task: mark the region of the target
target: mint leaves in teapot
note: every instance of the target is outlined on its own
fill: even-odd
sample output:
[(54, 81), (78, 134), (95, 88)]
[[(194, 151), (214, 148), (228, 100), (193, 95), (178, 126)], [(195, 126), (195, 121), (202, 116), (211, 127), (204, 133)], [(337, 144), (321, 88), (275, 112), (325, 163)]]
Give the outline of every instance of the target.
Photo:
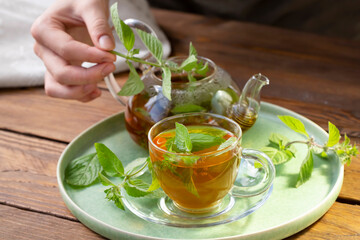
[(159, 68), (162, 70), (162, 90), (163, 94), (167, 99), (171, 100), (171, 79), (172, 73), (186, 72), (189, 82), (197, 81), (195, 76), (205, 76), (208, 71), (208, 65), (199, 60), (197, 56), (197, 52), (193, 45), (190, 42), (189, 56), (180, 66), (172, 62), (166, 61), (163, 58), (163, 46), (159, 39), (153, 35), (144, 31), (137, 29), (136, 31), (142, 42), (150, 52), (154, 58), (156, 62), (147, 61), (135, 56), (140, 53), (140, 49), (134, 48), (135, 40), (135, 36), (131, 28), (120, 19), (118, 15), (117, 3), (113, 3), (110, 10), (112, 19), (117, 35), (127, 51), (126, 55), (116, 51), (111, 51), (113, 54), (125, 58), (130, 70), (129, 77), (128, 79), (118, 94), (121, 96), (131, 96), (140, 93), (144, 88), (144, 84), (136, 70), (132, 62), (136, 62)]

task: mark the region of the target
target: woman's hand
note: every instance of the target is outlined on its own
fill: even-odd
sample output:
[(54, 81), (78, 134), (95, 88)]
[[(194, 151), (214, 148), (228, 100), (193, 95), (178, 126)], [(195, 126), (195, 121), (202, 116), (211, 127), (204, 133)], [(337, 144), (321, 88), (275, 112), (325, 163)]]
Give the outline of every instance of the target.
[[(31, 29), (31, 32), (36, 41), (34, 48), (35, 53), (40, 57), (46, 66), (45, 81), (45, 91), (47, 95), (54, 97), (70, 99), (76, 99), (83, 102), (90, 101), (100, 96), (101, 92), (97, 85), (104, 77), (115, 70), (115, 66), (113, 63), (116, 59), (115, 55), (107, 52), (115, 47), (114, 39), (108, 21), (108, 1), (104, 0), (88, 0), (84, 1), (64, 0), (58, 0), (39, 17), (34, 23)], [(80, 67), (83, 62), (98, 63), (94, 66), (89, 68)]]

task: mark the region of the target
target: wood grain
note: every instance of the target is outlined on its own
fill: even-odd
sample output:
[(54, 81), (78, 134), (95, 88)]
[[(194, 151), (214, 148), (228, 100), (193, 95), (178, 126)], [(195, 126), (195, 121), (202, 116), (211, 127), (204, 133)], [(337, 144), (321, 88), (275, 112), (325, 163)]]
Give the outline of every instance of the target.
[(356, 103), (360, 102), (360, 81), (358, 81), (360, 74), (360, 42), (329, 38), (315, 35), (253, 24), (209, 18), (203, 16), (166, 11), (158, 10), (154, 14), (159, 24), (171, 41), (173, 49), (172, 55), (182, 55), (188, 53), (188, 45), (191, 40), (200, 54), (209, 58), (229, 72), (241, 88), (251, 75), (260, 72), (269, 77), (271, 85), (263, 89), (264, 96), (289, 99), (335, 107), (339, 107), (358, 117), (360, 116), (360, 106)]
[[(76, 235), (76, 239), (103, 239), (102, 237), (93, 232), (77, 221), (72, 221), (40, 213), (21, 210), (16, 208), (0, 205), (0, 218), (2, 225), (0, 229), (0, 234), (3, 239), (73, 239)], [(360, 221), (360, 207), (336, 202), (328, 212), (319, 220), (310, 227), (288, 238), (289, 239), (356, 239), (360, 237), (360, 232), (358, 228)]]
[(46, 140), (14, 133), (4, 131), (0, 131), (0, 203), (28, 210), (32, 210), (37, 212), (41, 212), (74, 220), (75, 218), (66, 207), (62, 199), (57, 185), (56, 174), (57, 162), (62, 152), (65, 148), (66, 144)]
[(360, 239), (360, 205), (352, 205), (340, 203), (336, 202), (330, 209), (321, 219), (316, 222), (309, 228), (307, 228), (300, 232), (287, 239), (312, 239), (316, 240), (339, 239)]
[[(348, 134), (354, 142), (360, 142), (360, 67), (360, 43), (352, 41), (324, 37), (265, 26), (203, 17), (195, 15), (162, 10), (153, 10), (156, 19), (169, 38), (173, 48), (172, 55), (187, 55), (189, 42), (192, 41), (200, 54), (213, 60), (232, 75), (237, 84), (242, 87), (252, 74), (260, 72), (268, 76), (271, 82), (262, 92), (262, 99), (294, 111), (305, 116), (327, 130), (328, 120), (338, 126), (342, 134)], [(56, 165), (61, 153), (69, 142), (87, 128), (104, 118), (125, 109), (115, 101), (103, 82), (99, 84), (102, 89), (102, 97), (86, 104), (75, 101), (58, 99), (47, 97), (42, 88), (32, 88), (0, 89), (0, 239), (9, 239), (103, 239), (78, 222), (65, 206), (58, 190), (56, 179)], [(345, 167), (344, 183), (338, 199), (325, 216), (310, 227), (291, 237), (290, 239), (360, 239), (360, 160), (358, 156), (349, 167)], [(127, 77), (127, 73), (116, 75), (118, 82), (123, 82)]]
[(0, 236), (1, 239), (9, 239), (26, 240), (30, 239), (45, 240), (62, 239), (66, 240), (71, 239), (86, 239), (90, 240), (94, 239), (105, 239), (87, 228), (79, 222), (75, 221), (71, 221), (53, 216), (31, 211), (27, 211), (3, 205), (0, 205), (0, 223), (1, 221)]
[(1, 114), (0, 123), (0, 129), (11, 129), (11, 130), (43, 137), (61, 141), (69, 142), (75, 137), (93, 124), (103, 119), (124, 109), (120, 104), (115, 101), (108, 91), (102, 91), (102, 97), (86, 104), (77, 101), (52, 98), (46, 96), (42, 88), (31, 88), (27, 89), (6, 89), (0, 90), (0, 110)]

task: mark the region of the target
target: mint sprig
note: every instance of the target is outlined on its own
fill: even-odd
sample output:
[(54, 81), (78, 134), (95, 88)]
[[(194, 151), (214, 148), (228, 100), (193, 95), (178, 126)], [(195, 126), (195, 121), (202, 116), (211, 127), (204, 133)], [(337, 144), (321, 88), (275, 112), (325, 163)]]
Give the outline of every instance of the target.
[[(80, 157), (70, 162), (65, 171), (65, 179), (68, 184), (78, 187), (86, 187), (98, 181), (98, 180), (105, 186), (111, 186), (105, 190), (106, 196), (105, 198), (114, 203), (120, 209), (125, 210), (124, 205), (122, 200), (124, 197), (122, 193), (123, 188), (127, 194), (132, 197), (142, 197), (153, 194), (160, 186), (155, 174), (154, 174), (149, 156), (144, 162), (144, 159), (137, 159), (133, 161), (136, 164), (132, 164), (131, 168), (125, 172), (122, 162), (108, 147), (101, 143), (94, 143), (96, 152), (85, 156)], [(149, 184), (136, 177), (148, 167), (152, 176), (152, 183)], [(120, 184), (115, 183), (111, 178), (116, 177), (122, 180)]]
[(300, 120), (290, 116), (278, 116), (279, 119), (287, 126), (294, 131), (301, 134), (305, 137), (305, 140), (299, 140), (291, 141), (281, 134), (273, 133), (269, 138), (269, 145), (260, 149), (270, 157), (274, 165), (284, 164), (294, 158), (296, 153), (296, 150), (293, 145), (296, 144), (304, 144), (308, 146), (307, 155), (303, 161), (300, 168), (298, 178), (296, 183), (296, 187), (300, 186), (310, 179), (313, 170), (314, 160), (314, 154), (320, 153), (318, 155), (323, 158), (327, 158), (329, 152), (335, 153), (339, 158), (342, 164), (350, 164), (352, 157), (356, 156), (359, 152), (357, 146), (350, 144), (350, 140), (345, 134), (343, 143), (340, 143), (341, 136), (339, 131), (335, 125), (330, 122), (328, 123), (329, 135), (327, 142), (323, 144), (319, 144), (315, 142), (314, 138), (310, 137), (304, 125)]
[(193, 74), (196, 74), (202, 76), (206, 76), (208, 69), (208, 63), (204, 64), (197, 58), (197, 52), (192, 43), (190, 43), (189, 50), (189, 57), (179, 66), (172, 62), (168, 62), (163, 59), (163, 47), (161, 41), (153, 35), (144, 31), (137, 29), (136, 31), (142, 42), (152, 55), (157, 62), (146, 61), (135, 56), (135, 55), (139, 53), (139, 49), (134, 49), (135, 35), (131, 28), (120, 19), (118, 14), (117, 3), (114, 3), (110, 9), (112, 21), (116, 31), (117, 35), (127, 51), (129, 51), (125, 54), (114, 51), (109, 51), (112, 53), (125, 59), (127, 64), (129, 65), (130, 71), (129, 78), (117, 95), (124, 96), (131, 96), (139, 93), (144, 89), (144, 85), (140, 77), (133, 66), (131, 62), (136, 62), (159, 68), (162, 70), (162, 90), (163, 94), (167, 99), (171, 100), (171, 80), (172, 72), (178, 73), (183, 71), (187, 72), (189, 82), (197, 81)]

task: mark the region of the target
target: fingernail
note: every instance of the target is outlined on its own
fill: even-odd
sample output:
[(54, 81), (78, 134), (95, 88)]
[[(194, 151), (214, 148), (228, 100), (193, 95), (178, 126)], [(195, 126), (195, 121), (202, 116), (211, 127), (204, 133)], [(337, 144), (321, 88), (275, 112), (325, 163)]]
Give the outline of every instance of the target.
[(99, 39), (99, 43), (101, 48), (104, 50), (110, 50), (114, 49), (115, 46), (113, 41), (111, 37), (107, 35), (102, 35)]
[(102, 75), (105, 77), (106, 76), (112, 72), (115, 71), (115, 65), (113, 64), (109, 64), (105, 66), (102, 71)]

